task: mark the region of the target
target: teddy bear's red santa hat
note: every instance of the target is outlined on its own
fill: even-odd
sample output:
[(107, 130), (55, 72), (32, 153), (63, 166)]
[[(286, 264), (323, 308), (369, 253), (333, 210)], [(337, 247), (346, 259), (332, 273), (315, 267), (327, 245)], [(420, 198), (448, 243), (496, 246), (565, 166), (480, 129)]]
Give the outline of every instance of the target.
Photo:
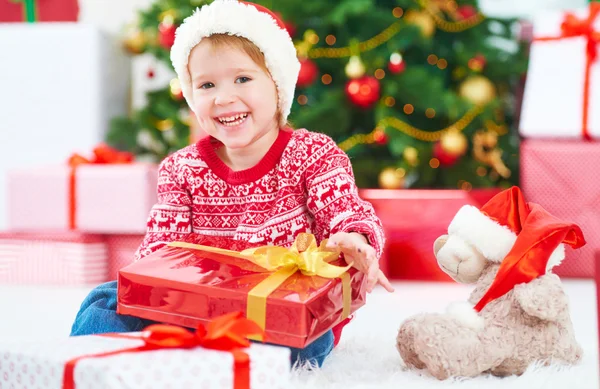
[(448, 229), (448, 234), (458, 236), (481, 252), (489, 260), (502, 263), (493, 283), (486, 293), (475, 307), (475, 311), (480, 311), (487, 303), (505, 294), (518, 284), (530, 281), (546, 273), (546, 270), (558, 265), (564, 258), (564, 242), (577, 249), (586, 243), (581, 230), (576, 224), (562, 222), (550, 214), (537, 204), (526, 203), (519, 187), (513, 187), (496, 195), (480, 209), (469, 205), (463, 207), (457, 212)]

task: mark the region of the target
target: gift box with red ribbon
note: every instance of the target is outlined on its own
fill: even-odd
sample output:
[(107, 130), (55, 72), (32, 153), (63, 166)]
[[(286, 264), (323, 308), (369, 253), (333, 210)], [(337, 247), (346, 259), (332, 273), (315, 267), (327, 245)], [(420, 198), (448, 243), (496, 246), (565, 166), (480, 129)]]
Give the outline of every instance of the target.
[(5, 22), (73, 22), (78, 20), (79, 12), (79, 0), (4, 0), (0, 2), (0, 23)]
[(10, 284), (63, 285), (96, 285), (106, 281), (108, 262), (108, 249), (103, 236), (66, 231), (55, 233), (50, 232), (30, 233), (24, 233), (4, 232), (0, 233), (0, 283)]
[(247, 340), (248, 335), (261, 333), (256, 324), (244, 319), (237, 313), (221, 317), (194, 332), (178, 327), (162, 325), (151, 325), (141, 333), (119, 334), (106, 334), (94, 336), (81, 336), (45, 342), (0, 344), (1, 359), (0, 368), (0, 378), (3, 387), (12, 388), (79, 389), (166, 388), (247, 389), (284, 389), (289, 387), (290, 369), (290, 350), (286, 348), (252, 343)]
[(156, 202), (157, 165), (151, 164), (133, 163), (130, 155), (113, 150), (105, 146), (100, 146), (94, 150), (94, 157), (89, 159), (77, 154), (73, 155), (66, 166), (55, 166), (17, 169), (9, 172), (7, 181), (8, 195), (8, 228), (13, 231), (74, 230), (95, 233), (128, 234), (145, 234), (147, 220), (150, 209)]
[(600, 138), (600, 97), (600, 2), (591, 2), (588, 8), (569, 12), (557, 11), (539, 13), (534, 20), (534, 38), (531, 48), (528, 71), (520, 122), (520, 134), (525, 137), (540, 138), (564, 138), (585, 139)]
[(447, 233), (448, 226), (459, 209), (465, 205), (472, 205), (479, 208), (501, 190), (495, 188), (489, 189), (475, 189), (470, 191), (456, 190), (391, 190), (369, 189), (360, 191), (361, 197), (371, 203), (382, 222), (386, 236), (386, 244), (383, 255), (380, 261), (380, 267), (389, 278), (395, 279), (429, 281), (453, 281), (439, 267), (433, 252), (433, 244), (436, 238)]
[(120, 271), (118, 281), (118, 313), (191, 328), (204, 323), (217, 316), (239, 310), (265, 330), (265, 342), (299, 348), (303, 348), (345, 319), (365, 303), (366, 285), (364, 275), (347, 265), (338, 252), (325, 247), (326, 241), (317, 246), (314, 235), (300, 234), (291, 248), (273, 246), (253, 247), (245, 242), (191, 234), (185, 242), (173, 242)]

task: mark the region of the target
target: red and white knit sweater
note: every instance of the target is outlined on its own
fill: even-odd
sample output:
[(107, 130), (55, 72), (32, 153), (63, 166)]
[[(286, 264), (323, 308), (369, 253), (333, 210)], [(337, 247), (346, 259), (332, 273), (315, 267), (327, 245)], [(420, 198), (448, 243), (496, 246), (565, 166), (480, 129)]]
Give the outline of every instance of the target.
[(299, 232), (310, 232), (320, 241), (339, 231), (364, 233), (380, 257), (384, 243), (384, 235), (381, 223), (370, 204), (359, 198), (349, 158), (328, 136), (304, 130), (281, 130), (275, 142), (262, 160), (254, 167), (241, 171), (233, 171), (221, 161), (214, 149), (220, 145), (206, 138), (169, 156), (160, 164), (158, 182), (158, 203), (153, 206), (149, 216), (147, 233), (135, 256), (136, 261), (172, 241), (181, 240), (190, 232), (206, 235), (222, 236), (253, 243), (290, 247)]
[[(359, 198), (349, 158), (328, 136), (303, 130), (281, 130), (276, 140), (263, 159), (254, 167), (241, 171), (233, 171), (219, 159), (214, 150), (221, 145), (206, 138), (169, 156), (160, 164), (158, 182), (158, 203), (151, 209), (146, 235), (134, 258), (138, 260), (172, 241), (183, 240), (191, 232), (204, 235), (221, 236), (263, 245), (291, 246), (299, 232), (308, 232), (314, 234), (318, 242), (339, 231), (363, 233), (380, 257), (384, 244), (384, 235), (381, 223), (370, 204)], [(348, 319), (333, 328), (335, 345), (339, 340), (343, 327), (348, 323)]]

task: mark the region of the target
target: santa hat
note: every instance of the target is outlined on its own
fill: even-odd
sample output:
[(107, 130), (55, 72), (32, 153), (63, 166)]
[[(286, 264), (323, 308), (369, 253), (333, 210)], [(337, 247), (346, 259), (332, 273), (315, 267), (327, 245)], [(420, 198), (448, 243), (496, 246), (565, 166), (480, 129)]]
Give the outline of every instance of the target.
[(282, 116), (281, 121), (285, 122), (290, 112), (294, 96), (296, 84), (300, 69), (300, 65), (293, 42), (285, 27), (284, 22), (272, 12), (263, 6), (247, 2), (234, 0), (216, 0), (209, 5), (205, 5), (198, 9), (177, 28), (175, 40), (171, 50), (171, 61), (180, 81), (182, 92), (189, 106), (193, 108), (192, 87), (190, 76), (187, 68), (190, 52), (202, 39), (214, 34), (226, 34), (244, 37), (256, 45), (264, 55), (267, 68), (277, 88), (279, 109)]
[(448, 229), (448, 233), (459, 237), (476, 248), (489, 260), (501, 263), (494, 281), (486, 293), (476, 305), (474, 310), (479, 311), (489, 302), (505, 294), (518, 284), (528, 282), (546, 273), (546, 271), (559, 264), (564, 258), (564, 242), (576, 249), (586, 244), (581, 229), (575, 224), (563, 222), (551, 215), (537, 204), (526, 203), (519, 187), (513, 187), (496, 195), (480, 209), (469, 205), (463, 207), (457, 212)]

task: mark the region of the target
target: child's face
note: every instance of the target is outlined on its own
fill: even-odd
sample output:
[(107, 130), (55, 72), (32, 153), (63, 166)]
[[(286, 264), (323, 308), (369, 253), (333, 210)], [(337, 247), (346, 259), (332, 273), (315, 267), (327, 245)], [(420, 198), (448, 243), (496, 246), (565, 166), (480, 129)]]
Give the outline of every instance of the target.
[(199, 122), (207, 133), (220, 141), (229, 149), (239, 149), (247, 147), (258, 141), (265, 135), (278, 129), (277, 116), (277, 92), (276, 87), (270, 76), (243, 51), (229, 46), (213, 47), (211, 43), (205, 40), (200, 42), (191, 52), (188, 67), (192, 81), (194, 110)]

